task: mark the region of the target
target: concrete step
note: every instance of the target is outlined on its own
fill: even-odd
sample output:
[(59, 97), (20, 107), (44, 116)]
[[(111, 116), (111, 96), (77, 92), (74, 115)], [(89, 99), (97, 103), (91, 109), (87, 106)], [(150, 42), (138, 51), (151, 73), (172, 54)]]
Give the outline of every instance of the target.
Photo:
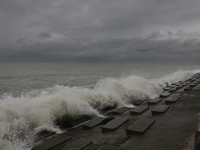
[(96, 150), (122, 150), (122, 149), (118, 147), (112, 146), (106, 144), (104, 145), (103, 145)]
[(167, 87), (163, 88), (164, 91), (168, 91), (170, 88), (171, 87)]
[(95, 118), (88, 122), (82, 125), (83, 129), (91, 129), (101, 124), (102, 122), (105, 118), (100, 117), (96, 117), (98, 118)]
[(152, 115), (161, 114), (165, 113), (171, 106), (163, 105), (158, 105), (157, 107), (151, 110), (152, 114)]
[(113, 119), (113, 120), (109, 122), (105, 125), (102, 126), (102, 132), (114, 131), (115, 130), (121, 126), (122, 125), (129, 121), (129, 119), (127, 118), (115, 118), (117, 119)]
[(172, 93), (167, 92), (169, 91), (164, 91), (160, 96), (160, 98), (164, 98), (170, 95)]
[(32, 150), (46, 150), (58, 145), (71, 139), (72, 138), (68, 136), (64, 133), (62, 134), (61, 134), (51, 138), (44, 141), (43, 142), (43, 143), (32, 148)]
[(146, 101), (147, 100), (133, 100), (132, 103), (134, 105), (139, 105)]
[(55, 132), (44, 131), (39, 133), (36, 135), (35, 141), (45, 140), (44, 139), (51, 136), (55, 134)]
[(89, 145), (93, 143), (91, 140), (84, 139), (80, 139), (75, 141), (74, 141), (68, 144), (63, 148), (60, 150), (81, 150), (88, 146)]
[(126, 107), (123, 107), (116, 109), (111, 112), (113, 114), (121, 114), (131, 109), (132, 108)]
[(170, 88), (169, 91), (170, 93), (175, 92), (177, 91), (176, 87), (174, 88)]
[(188, 86), (190, 87), (194, 87), (198, 84), (195, 83), (193, 83)]
[(143, 119), (136, 120), (133, 125), (129, 126), (126, 131), (127, 131), (127, 134), (136, 134), (134, 133), (138, 134), (136, 133), (142, 134), (152, 125), (156, 122), (155, 121), (154, 119), (145, 118), (141, 118)]
[(140, 114), (147, 110), (148, 108), (149, 110), (149, 106), (139, 106), (134, 108), (130, 111), (130, 113), (131, 115)]
[(150, 105), (156, 104), (162, 100), (162, 98), (154, 98), (156, 99), (149, 100), (148, 103)]
[(174, 103), (181, 98), (179, 97), (181, 96), (170, 96), (172, 97), (168, 97), (165, 101), (166, 104)]
[(188, 86), (185, 88), (184, 87), (184, 91), (188, 91), (192, 90), (192, 87)]

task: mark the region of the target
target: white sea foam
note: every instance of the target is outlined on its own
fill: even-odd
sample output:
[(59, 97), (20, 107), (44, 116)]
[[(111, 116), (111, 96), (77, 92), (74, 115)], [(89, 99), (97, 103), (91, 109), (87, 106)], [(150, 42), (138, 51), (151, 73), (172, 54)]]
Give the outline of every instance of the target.
[(80, 87), (55, 86), (51, 88), (38, 92), (27, 93), (22, 95), (18, 97), (14, 97), (11, 95), (5, 95), (0, 101), (0, 145), (0, 149), (4, 150), (12, 150), (30, 149), (34, 144), (34, 134), (35, 134), (45, 129), (47, 130), (54, 131), (58, 133), (62, 132), (58, 127), (54, 125), (54, 120), (62, 115), (66, 114), (70, 117), (75, 118), (81, 115), (97, 116), (101, 115), (98, 110), (102, 109), (108, 106), (133, 106), (130, 102), (134, 99), (142, 100), (145, 99), (149, 99), (157, 97), (162, 91), (162, 87), (177, 81), (185, 80), (192, 76), (195, 73), (191, 71), (178, 71), (173, 74), (157, 79), (147, 79), (137, 76), (132, 75), (127, 77), (121, 78), (108, 78), (100, 80), (93, 89)]

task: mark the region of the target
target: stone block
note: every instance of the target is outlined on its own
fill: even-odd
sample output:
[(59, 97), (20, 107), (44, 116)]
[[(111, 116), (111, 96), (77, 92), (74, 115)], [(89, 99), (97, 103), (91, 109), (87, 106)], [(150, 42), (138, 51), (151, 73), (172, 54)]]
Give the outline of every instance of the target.
[(113, 131), (120, 127), (122, 125), (129, 121), (129, 119), (127, 118), (115, 118), (117, 119), (113, 119), (113, 120), (109, 122), (105, 125), (102, 126), (102, 132)]
[(188, 91), (192, 90), (192, 87), (188, 86), (185, 88), (184, 87), (184, 91)]
[(102, 122), (105, 118), (100, 117), (96, 117), (98, 118), (95, 118), (88, 122), (82, 125), (83, 129), (91, 129), (101, 124)]
[(132, 124), (134, 125), (129, 126), (126, 131), (127, 131), (127, 134), (132, 134), (136, 133), (136, 134), (138, 133), (143, 134), (149, 127), (155, 123), (155, 121), (156, 120), (147, 118), (144, 118), (137, 120)]
[(111, 112), (114, 114), (121, 114), (131, 109), (132, 108), (126, 107), (123, 107), (116, 109)]
[(164, 98), (170, 95), (172, 93), (167, 92), (169, 91), (164, 91), (160, 96), (160, 98)]
[(133, 108), (130, 112), (131, 115), (137, 114), (141, 114), (142, 113), (148, 109), (149, 109), (149, 106), (140, 106)]
[(147, 100), (134, 100), (133, 99), (132, 104), (136, 105), (139, 105), (146, 101)]
[(181, 96), (170, 96), (172, 97), (168, 97), (165, 101), (166, 104), (173, 103), (174, 103), (181, 98), (179, 97)]
[(151, 110), (152, 114), (152, 115), (161, 114), (165, 113), (171, 106), (164, 105), (160, 105), (155, 108)]
[(162, 101), (162, 98), (155, 98), (153, 99), (148, 101), (148, 104), (151, 105), (156, 104), (161, 101)]

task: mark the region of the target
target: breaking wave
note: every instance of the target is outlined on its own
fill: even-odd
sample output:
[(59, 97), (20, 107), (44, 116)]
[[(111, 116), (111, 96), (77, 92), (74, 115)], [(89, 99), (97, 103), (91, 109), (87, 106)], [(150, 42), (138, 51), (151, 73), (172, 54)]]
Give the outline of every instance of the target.
[(39, 132), (43, 130), (56, 131), (54, 132), (60, 133), (63, 131), (54, 124), (55, 119), (61, 116), (66, 115), (72, 118), (76, 118), (82, 115), (97, 116), (101, 116), (103, 115), (98, 111), (109, 106), (132, 106), (131, 101), (135, 99), (139, 100), (150, 99), (157, 97), (162, 92), (162, 88), (168, 84), (178, 81), (185, 80), (191, 77), (195, 73), (191, 71), (178, 71), (172, 74), (161, 78), (153, 79), (148, 79), (141, 77), (132, 75), (127, 77), (119, 78), (106, 78), (101, 80), (96, 84), (94, 88), (78, 87), (59, 86), (57, 85), (51, 88), (46, 89), (41, 91), (32, 91), (28, 93), (22, 93), (22, 95), (18, 97), (14, 97), (11, 95), (3, 95), (0, 101), (0, 149), (4, 150), (5, 149), (13, 150), (30, 149), (34, 144), (34, 135)]

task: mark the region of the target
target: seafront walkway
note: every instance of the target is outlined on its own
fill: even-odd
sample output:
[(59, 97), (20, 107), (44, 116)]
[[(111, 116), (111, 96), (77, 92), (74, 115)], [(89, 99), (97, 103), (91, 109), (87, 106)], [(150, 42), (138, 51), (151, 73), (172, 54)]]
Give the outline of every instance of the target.
[(162, 93), (159, 98), (144, 101), (138, 100), (133, 101), (133, 104), (138, 107), (132, 108), (125, 107), (117, 108), (111, 108), (107, 110), (104, 110), (104, 115), (109, 117), (103, 118), (99, 117), (86, 120), (73, 125), (73, 127), (68, 128), (64, 133), (57, 135), (52, 132), (45, 131), (37, 135), (35, 139), (38, 141), (38, 145), (32, 148), (32, 150), (106, 150), (200, 150), (200, 114), (198, 115), (200, 111), (200, 73), (198, 73), (186, 81), (180, 81), (172, 84), (164, 88)]

